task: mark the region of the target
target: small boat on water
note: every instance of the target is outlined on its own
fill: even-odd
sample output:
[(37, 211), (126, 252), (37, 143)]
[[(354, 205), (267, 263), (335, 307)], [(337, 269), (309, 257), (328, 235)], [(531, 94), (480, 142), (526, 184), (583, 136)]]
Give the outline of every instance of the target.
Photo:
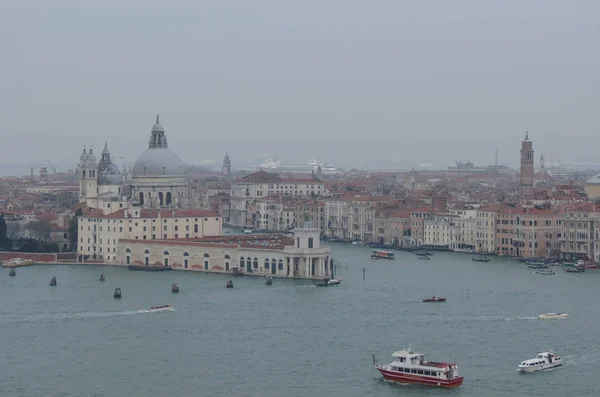
[(562, 365), (562, 361), (561, 357), (555, 355), (551, 350), (547, 352), (539, 353), (535, 358), (529, 359), (522, 362), (519, 365), (517, 370), (521, 372), (534, 372), (548, 369), (557, 367)]
[(418, 254), (417, 259), (422, 260), (430, 260), (430, 257), (426, 255), (419, 255)]
[(330, 278), (325, 278), (316, 282), (315, 285), (318, 286), (328, 286), (337, 285), (341, 283), (341, 279), (335, 278), (336, 277), (329, 279)]
[(27, 266), (33, 265), (33, 261), (31, 259), (15, 258), (14, 258), (7, 261), (3, 261), (2, 263), (2, 267), (5, 268), (13, 268)]
[(373, 249), (375, 250), (372, 250), (371, 259), (394, 259), (394, 253), (389, 251), (377, 249)]
[(445, 297), (432, 296), (431, 298), (425, 298), (424, 297), (423, 302), (445, 302), (447, 298)]
[(537, 269), (539, 270), (534, 270), (533, 274), (546, 275), (553, 275), (557, 274), (552, 270), (548, 269)]
[(228, 280), (226, 284), (226, 288), (233, 288), (233, 284), (232, 280)]
[(567, 319), (569, 315), (568, 313), (545, 313), (538, 315), (538, 319), (548, 320), (555, 319)]
[(414, 252), (417, 256), (429, 256), (433, 255), (433, 253), (429, 251), (418, 250)]
[(169, 311), (174, 309), (174, 306), (169, 304), (165, 304), (167, 305), (152, 306), (149, 310), (153, 312)]
[(581, 273), (585, 272), (585, 267), (567, 267), (563, 269), (566, 271), (564, 272), (573, 273)]
[(425, 385), (438, 387), (451, 388), (460, 386), (463, 382), (463, 377), (459, 375), (458, 366), (454, 363), (432, 362), (426, 361), (423, 354), (412, 351), (410, 345), (408, 348), (393, 353), (394, 361), (385, 365), (379, 365), (374, 354), (373, 357), (373, 365), (382, 375), (384, 379), (400, 383)]
[(273, 281), (272, 276), (266, 276), (265, 283), (267, 285), (272, 285), (273, 283)]
[(479, 262), (488, 262), (492, 259), (485, 256), (481, 256), (477, 257), (473, 257), (472, 260), (472, 261)]
[(532, 262), (527, 265), (527, 266), (532, 269), (545, 269), (549, 267), (544, 263), (536, 262)]

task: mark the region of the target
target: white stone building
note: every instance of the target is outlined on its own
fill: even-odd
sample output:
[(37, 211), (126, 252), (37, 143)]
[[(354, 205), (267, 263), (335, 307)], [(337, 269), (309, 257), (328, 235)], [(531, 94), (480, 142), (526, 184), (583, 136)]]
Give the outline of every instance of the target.
[(186, 240), (157, 240), (149, 241), (126, 239), (121, 240), (118, 249), (118, 259), (120, 263), (145, 265), (170, 266), (175, 270), (184, 270), (204, 272), (233, 273), (259, 275), (269, 275), (281, 277), (314, 279), (331, 276), (334, 264), (330, 248), (320, 246), (319, 231), (309, 223), (302, 228), (294, 229), (293, 237), (278, 234), (208, 237)]
[(108, 214), (104, 214), (99, 210), (92, 211), (86, 215), (79, 217), (78, 224), (78, 254), (80, 262), (86, 258), (98, 259), (110, 263), (118, 263), (117, 253), (120, 239), (144, 240), (188, 239), (222, 235), (222, 218), (213, 212), (199, 209), (169, 209), (156, 210), (133, 207)]

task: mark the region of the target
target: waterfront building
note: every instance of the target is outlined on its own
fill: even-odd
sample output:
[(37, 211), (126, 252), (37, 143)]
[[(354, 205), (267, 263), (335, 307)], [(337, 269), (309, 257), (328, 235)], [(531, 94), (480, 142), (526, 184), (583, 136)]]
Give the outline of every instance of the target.
[(377, 209), (374, 217), (375, 229), (375, 241), (381, 244), (391, 245), (397, 247), (407, 247), (416, 245), (416, 241), (412, 238), (410, 210), (395, 208), (390, 209), (384, 208), (382, 209)]
[(496, 215), (498, 211), (502, 206), (498, 205), (491, 205), (493, 206), (488, 206), (477, 209), (476, 214), (476, 251), (480, 253), (492, 253), (496, 252), (496, 248), (495, 239), (496, 229), (495, 225), (496, 221)]
[(146, 209), (138, 207), (133, 207), (106, 214), (97, 208), (78, 218), (78, 255), (81, 261), (84, 257), (89, 257), (109, 263), (118, 263), (117, 253), (120, 239), (127, 239), (145, 241), (154, 240), (201, 238), (207, 236), (222, 236), (222, 218), (211, 211), (199, 209)]
[(320, 230), (314, 227), (308, 222), (301, 227), (293, 230), (293, 237), (280, 234), (221, 236), (185, 239), (149, 240), (122, 239), (118, 247), (118, 259), (120, 263), (130, 264), (163, 265), (171, 266), (176, 270), (182, 270), (249, 274), (254, 275), (269, 275), (294, 278), (306, 278), (310, 279), (328, 277), (332, 275), (334, 263), (330, 248), (320, 246)]
[(326, 233), (329, 238), (334, 238), (341, 239), (345, 241), (348, 239), (349, 223), (349, 208), (350, 200), (349, 202), (350, 195), (344, 195), (346, 196), (328, 197), (324, 199), (325, 207), (325, 217), (327, 224), (326, 228), (327, 232)]
[(597, 225), (600, 218), (600, 207), (590, 203), (591, 204), (583, 204), (570, 208), (562, 215), (560, 237), (559, 241), (561, 254), (562, 259), (575, 261), (580, 259), (589, 260), (596, 260), (597, 256), (598, 232)]
[(269, 173), (265, 171), (258, 171), (232, 182), (231, 187), (231, 193), (230, 224), (237, 226), (244, 226), (252, 224), (252, 217), (248, 210), (249, 207), (257, 198), (277, 194), (288, 196), (323, 196), (326, 192), (325, 187), (323, 182), (313, 176), (303, 179), (283, 178), (278, 175)]
[(448, 210), (450, 214), (457, 216), (454, 220), (453, 224), (450, 229), (450, 249), (454, 251), (461, 251), (470, 252), (475, 251), (476, 243), (476, 232), (477, 210), (473, 208), (469, 207), (467, 208), (457, 208)]
[(452, 241), (451, 230), (455, 228), (455, 220), (459, 218), (459, 215), (445, 214), (431, 214), (429, 217), (424, 219), (424, 230), (423, 245), (430, 248), (441, 249), (449, 249)]

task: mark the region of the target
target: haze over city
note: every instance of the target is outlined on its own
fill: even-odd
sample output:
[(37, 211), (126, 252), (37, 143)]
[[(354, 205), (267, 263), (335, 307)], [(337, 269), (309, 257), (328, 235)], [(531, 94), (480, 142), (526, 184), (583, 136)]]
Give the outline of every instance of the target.
[(156, 114), (160, 114), (172, 148), (187, 163), (220, 163), (227, 149), (235, 167), (248, 167), (271, 155), (289, 163), (305, 163), (310, 158), (344, 167), (370, 168), (408, 167), (424, 161), (444, 166), (459, 159), (491, 164), (497, 147), (500, 163), (518, 166), (518, 147), (527, 129), (536, 143), (536, 150), (550, 160), (593, 159), (598, 145), (599, 61), (598, 51), (600, 3), (591, 1), (565, 2), (554, 1), (506, 2), (463, 1), (439, 3), (332, 1), (175, 2), (133, 1), (78, 2), (74, 1), (4, 2), (0, 7), (0, 33), (5, 36), (0, 96), (4, 134), (11, 140), (0, 147), (1, 163), (41, 160), (76, 163), (84, 144), (101, 150), (106, 140), (115, 156), (133, 161), (146, 144)]

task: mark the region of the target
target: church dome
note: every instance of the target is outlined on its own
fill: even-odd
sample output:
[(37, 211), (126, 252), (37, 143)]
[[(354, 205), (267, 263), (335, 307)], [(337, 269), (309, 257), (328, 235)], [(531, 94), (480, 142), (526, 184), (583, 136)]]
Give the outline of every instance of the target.
[(141, 154), (135, 162), (133, 168), (133, 177), (143, 177), (168, 176), (180, 176), (184, 175), (183, 164), (179, 157), (173, 151), (166, 147), (159, 148), (150, 148)]
[(157, 116), (156, 122), (152, 129), (149, 144), (149, 148), (138, 157), (134, 164), (132, 173), (133, 177), (153, 177), (176, 176), (184, 176), (183, 164), (178, 156), (173, 151), (168, 148), (167, 141), (163, 127), (159, 122), (159, 117)]

